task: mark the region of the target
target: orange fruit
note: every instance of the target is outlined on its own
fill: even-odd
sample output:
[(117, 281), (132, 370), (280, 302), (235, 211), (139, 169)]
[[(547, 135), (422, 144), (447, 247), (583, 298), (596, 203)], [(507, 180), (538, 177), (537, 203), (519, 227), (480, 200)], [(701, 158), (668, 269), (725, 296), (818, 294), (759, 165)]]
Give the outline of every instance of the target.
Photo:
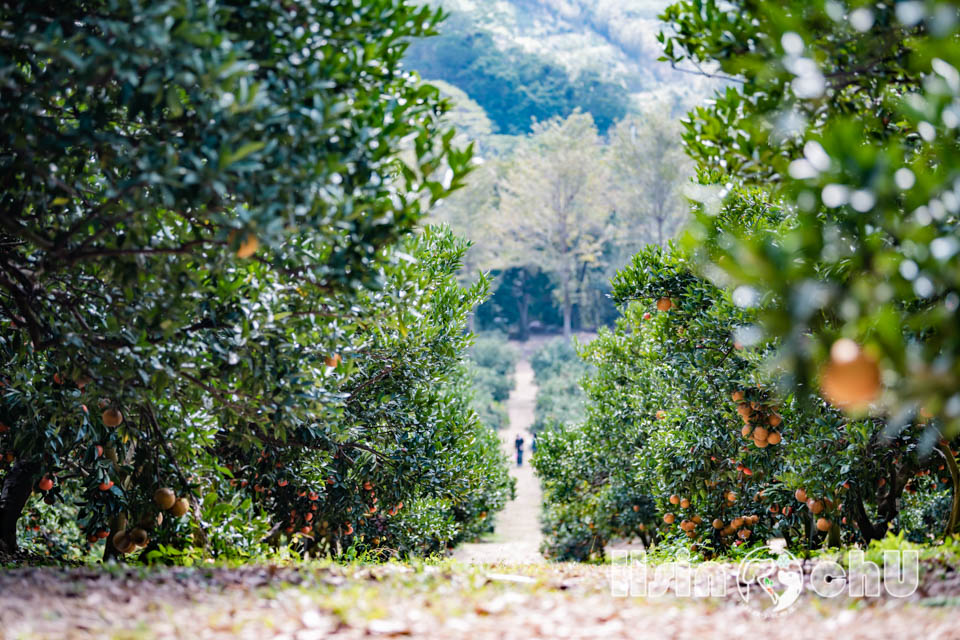
[(816, 527), (819, 531), (824, 532), (828, 531), (831, 527), (832, 523), (825, 518), (820, 517), (816, 523)]
[(110, 490), (114, 485), (113, 480), (108, 480), (99, 484), (99, 490), (105, 492)]
[(752, 427), (748, 424), (743, 426), (741, 430), (741, 434), (745, 439), (750, 437), (752, 432)]
[(669, 497), (669, 503), (675, 505), (679, 504), (680, 500), (679, 496), (675, 494), (674, 494)]
[(744, 525), (744, 518), (742, 517), (737, 517), (731, 521), (731, 526), (737, 529), (738, 529)]
[(782, 418), (779, 414), (773, 413), (768, 418), (767, 422), (771, 427), (775, 427), (779, 426), (782, 422)]
[[(638, 512), (640, 508), (639, 505), (633, 505), (632, 508), (634, 512)], [(484, 517), (486, 516), (481, 516)]]
[(44, 476), (38, 484), (38, 488), (42, 491), (48, 491), (52, 489), (54, 485), (53, 480), (48, 476)]
[(754, 440), (762, 440), (767, 441), (769, 434), (768, 430), (761, 426), (757, 426), (753, 433)]
[(802, 488), (798, 488), (795, 492), (795, 497), (797, 501), (803, 502), (807, 502), (807, 496), (806, 491)]
[(666, 513), (663, 517), (663, 521), (667, 524), (673, 524), (675, 521), (675, 515), (672, 513)]
[(672, 300), (666, 297), (663, 297), (657, 300), (656, 306), (658, 311), (665, 312), (670, 310), (673, 306)]
[(186, 498), (180, 497), (182, 498), (177, 499), (173, 505), (170, 509), (170, 513), (175, 517), (181, 517), (187, 513), (189, 509), (189, 504)]
[(731, 395), (732, 400), (739, 403), (743, 401), (744, 397), (744, 393), (742, 391), (738, 390), (739, 391), (734, 391)]
[(102, 421), (107, 427), (114, 428), (120, 425), (123, 421), (123, 415), (118, 409), (106, 409), (102, 414)]
[(713, 528), (719, 530), (724, 528), (724, 523), (719, 518), (714, 520), (713, 520), (712, 524)]
[(684, 498), (680, 501), (679, 505), (682, 509), (686, 509), (690, 507), (690, 503), (688, 499)]
[(781, 441), (781, 435), (777, 432), (773, 432), (768, 435), (767, 440), (768, 444), (773, 445), (778, 445)]
[(762, 449), (767, 447), (769, 443), (766, 439), (759, 439), (755, 437), (754, 438), (754, 443), (757, 447)]
[(173, 490), (169, 488), (160, 488), (155, 491), (153, 498), (158, 507), (164, 510), (167, 510), (174, 506), (176, 500), (176, 496)]
[(249, 258), (254, 255), (259, 247), (259, 239), (253, 234), (246, 234), (244, 238), (236, 252), (236, 257), (243, 259)]
[(332, 368), (336, 368), (341, 363), (342, 359), (339, 354), (334, 354), (325, 358), (325, 363), (327, 367)]
[(363, 488), (368, 491), (372, 490), (373, 486), (371, 482), (367, 481), (363, 483)]
[(143, 529), (138, 527), (129, 532), (129, 539), (136, 547), (143, 547), (147, 545), (148, 541), (148, 533)]
[(816, 500), (812, 498), (809, 498), (806, 503), (810, 511), (815, 515), (820, 513), (824, 510), (824, 505), (822, 501)]
[(732, 503), (736, 502), (737, 497), (735, 492), (731, 491), (730, 491), (726, 493), (725, 497), (728, 502)]
[(116, 533), (112, 539), (113, 545), (118, 552), (122, 554), (127, 554), (133, 551), (136, 547), (125, 530), (121, 530)]
[(742, 540), (746, 540), (750, 537), (752, 532), (748, 529), (741, 529), (738, 533), (738, 537), (742, 539)]
[(352, 524), (347, 524), (345, 531), (344, 530), (345, 535), (350, 535), (352, 534), (354, 530)]
[(850, 339), (843, 338), (836, 341), (831, 348), (829, 362), (821, 369), (821, 390), (825, 398), (834, 405), (846, 409), (854, 409), (863, 408), (875, 401), (881, 390), (881, 372), (875, 359), (863, 351), (859, 345)]

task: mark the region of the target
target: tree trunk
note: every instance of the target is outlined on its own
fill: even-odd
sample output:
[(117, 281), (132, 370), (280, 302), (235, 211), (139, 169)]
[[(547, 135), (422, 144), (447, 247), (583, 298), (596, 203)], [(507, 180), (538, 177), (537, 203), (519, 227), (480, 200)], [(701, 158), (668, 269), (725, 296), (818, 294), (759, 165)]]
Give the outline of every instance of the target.
[(572, 336), (572, 301), (571, 299), (569, 277), (563, 281), (562, 291), (563, 297), (562, 303), (563, 311), (563, 336), (568, 339)]
[(529, 295), (526, 285), (526, 276), (525, 272), (521, 270), (514, 282), (514, 294), (518, 308), (519, 324), (519, 340), (526, 341), (529, 337)]
[(24, 507), (32, 492), (33, 479), (39, 468), (39, 464), (17, 460), (5, 478), (0, 495), (0, 551), (11, 554), (18, 550), (16, 526)]
[(852, 504), (854, 513), (853, 515), (859, 527), (861, 534), (867, 542), (882, 539), (886, 532), (886, 526), (877, 526), (872, 522), (867, 514), (861, 497), (859, 495), (854, 497)]
[(952, 535), (956, 529), (960, 515), (960, 470), (949, 446), (941, 444), (937, 448), (946, 461), (947, 466), (950, 473), (953, 491), (952, 504), (944, 537)]

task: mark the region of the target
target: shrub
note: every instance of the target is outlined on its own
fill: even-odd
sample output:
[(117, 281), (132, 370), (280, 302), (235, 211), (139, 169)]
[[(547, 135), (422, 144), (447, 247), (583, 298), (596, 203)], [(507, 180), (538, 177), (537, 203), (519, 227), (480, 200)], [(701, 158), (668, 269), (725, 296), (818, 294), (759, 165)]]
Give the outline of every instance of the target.
[(531, 429), (535, 433), (542, 431), (549, 423), (574, 424), (582, 422), (584, 415), (584, 395), (580, 382), (590, 369), (580, 357), (573, 343), (565, 338), (557, 338), (546, 343), (534, 352), (531, 362), (538, 388), (535, 409), (535, 419)]
[(468, 355), (469, 374), (472, 381), (472, 406), (477, 413), (481, 422), (496, 430), (504, 428), (508, 425), (508, 414), (504, 403), (508, 398), (515, 385), (513, 374), (519, 354), (509, 343), (505, 335), (497, 332), (487, 332), (476, 337)]

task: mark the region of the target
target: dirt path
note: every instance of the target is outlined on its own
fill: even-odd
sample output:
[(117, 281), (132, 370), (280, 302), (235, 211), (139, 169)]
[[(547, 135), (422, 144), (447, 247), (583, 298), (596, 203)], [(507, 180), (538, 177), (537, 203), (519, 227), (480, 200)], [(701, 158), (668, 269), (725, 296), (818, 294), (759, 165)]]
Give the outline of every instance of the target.
[[(511, 475), (517, 479), (517, 497), (509, 503), (498, 517), (495, 533), (483, 542), (462, 545), (454, 555), (457, 560), (470, 563), (494, 563), (527, 564), (545, 562), (539, 551), (541, 538), (539, 521), (541, 495), (539, 483), (529, 462), (532, 434), (528, 431), (534, 420), (534, 410), (537, 390), (532, 369), (528, 359), (529, 343), (520, 348), (524, 355), (518, 364), (515, 374), (516, 385), (508, 400), (509, 428), (499, 431), (503, 448), (512, 462)], [(515, 467), (514, 438), (519, 431), (526, 441), (523, 467)]]

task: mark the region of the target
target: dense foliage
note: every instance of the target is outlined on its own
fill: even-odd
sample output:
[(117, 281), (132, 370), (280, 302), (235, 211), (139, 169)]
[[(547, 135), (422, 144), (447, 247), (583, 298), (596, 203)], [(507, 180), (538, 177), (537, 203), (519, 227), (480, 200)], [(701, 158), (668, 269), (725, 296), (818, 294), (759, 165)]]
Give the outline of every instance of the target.
[[(958, 118), (957, 97), (960, 92), (960, 10), (955, 2), (836, 1), (752, 2), (677, 2), (664, 15), (676, 34), (665, 38), (667, 58), (717, 69), (736, 80), (714, 103), (692, 112), (684, 139), (692, 156), (716, 184), (762, 184), (772, 202), (783, 203), (783, 220), (756, 234), (739, 226), (733, 217), (714, 217), (717, 206), (705, 207), (690, 242), (706, 247), (700, 258), (725, 286), (741, 286), (758, 300), (773, 300), (757, 316), (765, 335), (782, 339), (777, 356), (790, 374), (782, 382), (798, 387), (822, 377), (825, 389), (837, 381), (829, 372), (854, 360), (871, 383), (860, 389), (859, 408), (901, 426), (919, 413), (935, 417), (937, 428), (949, 434), (960, 430), (960, 337), (958, 331), (960, 241), (957, 236)], [(741, 206), (735, 192), (716, 203), (734, 212)], [(831, 348), (842, 338), (853, 340), (862, 350)], [(928, 444), (936, 441), (936, 431), (931, 429)]]
[(439, 16), (396, 0), (356, 4), (247, 2), (159, 3), (106, 0), (75, 3), (16, 2), (0, 8), (0, 99), (2, 190), (0, 197), (0, 384), (0, 550), (15, 550), (18, 519), (33, 490), (76, 520), (90, 544), (108, 537), (107, 555), (191, 539), (207, 554), (243, 552), (244, 546), (298, 534), (307, 548), (335, 551), (357, 543), (403, 553), (437, 550), (484, 529), (511, 491), (495, 434), (469, 409), (469, 385), (462, 362), (468, 313), (488, 292), (485, 278), (465, 289), (455, 278), (467, 246), (438, 228), (410, 236), (426, 206), (461, 184), (471, 152), (453, 147), (438, 93), (398, 67), (409, 39), (432, 33)]

